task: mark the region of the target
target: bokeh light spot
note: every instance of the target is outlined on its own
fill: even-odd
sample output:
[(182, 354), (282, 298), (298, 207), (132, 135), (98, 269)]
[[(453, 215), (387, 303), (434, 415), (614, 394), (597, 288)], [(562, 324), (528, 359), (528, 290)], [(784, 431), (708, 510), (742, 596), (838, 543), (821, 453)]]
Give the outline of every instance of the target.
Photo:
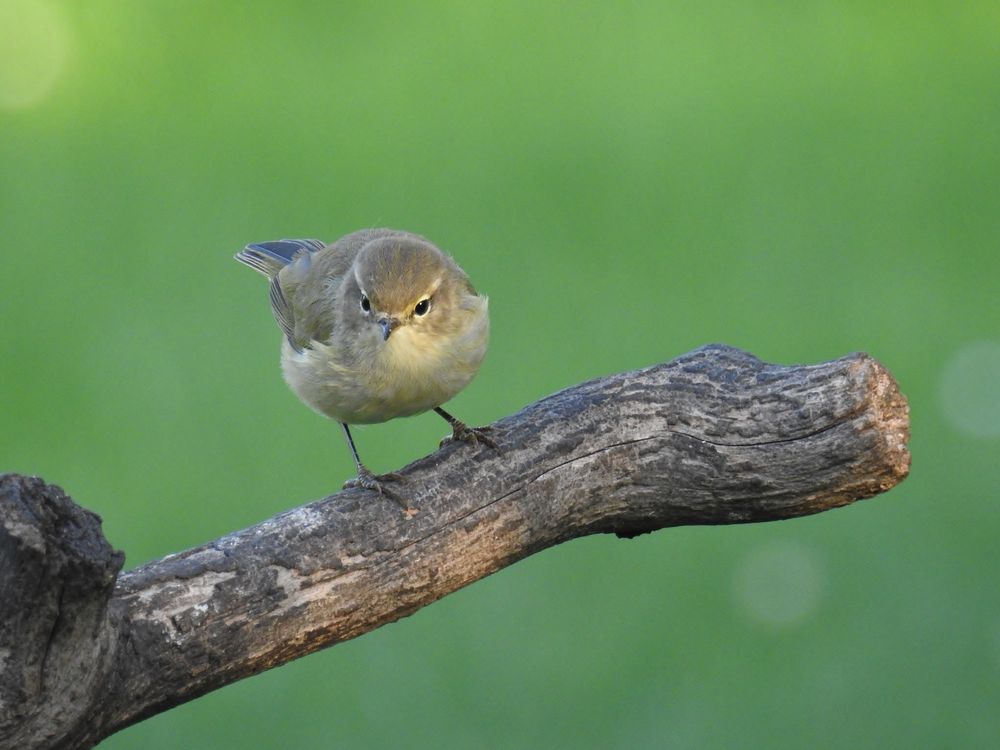
[(991, 438), (1000, 436), (1000, 341), (981, 340), (967, 344), (956, 352), (944, 367), (940, 389), (940, 405), (947, 419), (961, 432), (974, 437)]
[(773, 542), (751, 551), (736, 570), (734, 581), (734, 596), (738, 605), (748, 619), (757, 624), (775, 628), (793, 626), (801, 623), (818, 608), (823, 587), (823, 576), (815, 554), (797, 543)]
[(4, 0), (0, 5), (0, 108), (14, 110), (30, 108), (41, 102), (49, 95), (65, 64), (68, 49), (69, 35), (64, 21), (55, 8), (43, 0)]

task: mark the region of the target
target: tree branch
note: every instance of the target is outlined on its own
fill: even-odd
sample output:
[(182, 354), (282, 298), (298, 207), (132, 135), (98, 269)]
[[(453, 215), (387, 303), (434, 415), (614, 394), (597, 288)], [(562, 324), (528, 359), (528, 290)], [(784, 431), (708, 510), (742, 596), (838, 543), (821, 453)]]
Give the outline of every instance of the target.
[(888, 490), (908, 475), (908, 405), (888, 371), (864, 353), (813, 366), (775, 366), (729, 347), (707, 346), (665, 364), (587, 382), (544, 399), (494, 425), (499, 451), (452, 444), (404, 469), (406, 495), (420, 510), (409, 519), (395, 503), (362, 490), (344, 491), (200, 546), (115, 576), (123, 562), (102, 537), (99, 518), (73, 504), (58, 488), (14, 474), (0, 477), (0, 605), (0, 748), (86, 748), (117, 730), (227, 684), (397, 620), (459, 588), (546, 547), (593, 532), (632, 536), (675, 525), (758, 522), (816, 513)]

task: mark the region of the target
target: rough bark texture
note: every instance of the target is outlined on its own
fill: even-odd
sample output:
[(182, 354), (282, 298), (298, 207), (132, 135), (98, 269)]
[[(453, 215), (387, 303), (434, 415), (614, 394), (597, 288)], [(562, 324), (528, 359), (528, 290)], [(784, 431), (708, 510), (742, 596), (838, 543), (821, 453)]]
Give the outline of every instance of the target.
[(394, 502), (362, 490), (343, 491), (209, 543), (116, 576), (123, 559), (103, 540), (98, 517), (74, 505), (60, 490), (37, 479), (5, 474), (0, 486), (0, 748), (85, 748), (123, 727), (222, 686), (386, 624), (541, 549), (593, 532), (630, 536), (682, 524), (723, 524), (776, 520), (822, 511), (885, 491), (904, 479), (909, 469), (907, 404), (887, 370), (863, 353), (815, 366), (776, 367), (730, 347), (708, 346), (661, 365), (591, 381), (555, 394), (494, 425), (499, 450), (452, 444), (404, 469), (406, 495), (420, 511), (408, 518)]

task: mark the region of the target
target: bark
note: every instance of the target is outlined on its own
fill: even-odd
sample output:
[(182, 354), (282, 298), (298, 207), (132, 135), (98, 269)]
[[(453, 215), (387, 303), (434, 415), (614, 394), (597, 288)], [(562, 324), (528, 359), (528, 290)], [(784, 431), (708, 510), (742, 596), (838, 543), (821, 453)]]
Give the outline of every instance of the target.
[(910, 467), (908, 405), (888, 371), (864, 353), (813, 366), (776, 366), (729, 347), (707, 346), (664, 364), (594, 380), (552, 395), (493, 425), (497, 449), (453, 443), (405, 468), (400, 489), (419, 510), (410, 517), (393, 501), (364, 490), (343, 491), (211, 542), (118, 575), (124, 558), (104, 541), (99, 519), (41, 480), (9, 474), (0, 479), (0, 748), (88, 748), (117, 730), (217, 688), (401, 618), (455, 590), (544, 548), (594, 532), (627, 537), (681, 524), (726, 524), (777, 520), (823, 511), (886, 491), (905, 478)]

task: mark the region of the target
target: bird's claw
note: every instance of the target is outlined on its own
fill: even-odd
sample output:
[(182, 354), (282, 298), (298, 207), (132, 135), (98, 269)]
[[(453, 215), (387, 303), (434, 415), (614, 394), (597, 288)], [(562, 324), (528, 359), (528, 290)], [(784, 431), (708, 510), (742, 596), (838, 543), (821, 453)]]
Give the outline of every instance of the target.
[(441, 440), (439, 448), (456, 441), (460, 441), (470, 443), (476, 445), (483, 444), (495, 450), (499, 449), (497, 444), (489, 434), (495, 431), (491, 426), (477, 427), (470, 427), (461, 422), (456, 422), (453, 426), (452, 434)]
[(348, 489), (356, 488), (370, 490), (395, 501), (401, 506), (408, 517), (412, 517), (418, 509), (409, 505), (406, 499), (383, 485), (387, 482), (403, 481), (403, 476), (393, 472), (377, 475), (362, 467), (357, 477), (347, 480), (342, 487)]

